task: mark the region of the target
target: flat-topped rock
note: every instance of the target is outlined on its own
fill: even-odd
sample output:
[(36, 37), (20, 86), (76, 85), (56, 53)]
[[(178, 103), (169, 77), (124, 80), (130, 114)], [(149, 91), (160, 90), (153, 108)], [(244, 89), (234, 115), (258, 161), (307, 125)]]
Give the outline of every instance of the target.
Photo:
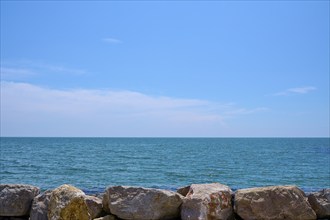
[(182, 196), (179, 194), (171, 191), (155, 189), (137, 187), (123, 186), (116, 186), (112, 187), (109, 187), (104, 195), (103, 206), (109, 208), (103, 208), (109, 210), (111, 214), (115, 215), (122, 219), (133, 220), (150, 219), (148, 220), (167, 219), (172, 219), (180, 217), (180, 207), (182, 203)]
[(228, 186), (217, 183), (213, 183), (209, 184), (192, 184), (189, 188), (185, 187), (178, 190), (187, 196), (184, 198), (181, 210), (181, 220), (205, 220), (228, 219), (233, 219), (234, 215), (232, 206), (231, 197), (232, 191)]
[(304, 192), (295, 186), (271, 186), (267, 187), (253, 188), (237, 190), (235, 194), (235, 212), (243, 219), (257, 220), (259, 219), (276, 220), (281, 219), (304, 220), (311, 220), (316, 219), (316, 215), (308, 202)]
[(33, 186), (29, 185), (17, 184), (4, 184), (0, 185), (0, 216), (28, 216), (30, 212), (30, 209), (32, 204), (33, 198), (39, 194), (40, 190), (38, 187)]

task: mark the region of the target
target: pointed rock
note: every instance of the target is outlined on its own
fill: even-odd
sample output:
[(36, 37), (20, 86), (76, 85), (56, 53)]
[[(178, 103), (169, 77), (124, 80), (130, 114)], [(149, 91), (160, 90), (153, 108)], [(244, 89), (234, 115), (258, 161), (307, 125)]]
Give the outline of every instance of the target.
[(40, 194), (33, 199), (33, 201), (30, 213), (30, 220), (48, 220), (47, 213), (48, 215), (48, 206), (50, 199), (51, 193), (52, 191), (50, 190), (48, 190), (41, 194)]

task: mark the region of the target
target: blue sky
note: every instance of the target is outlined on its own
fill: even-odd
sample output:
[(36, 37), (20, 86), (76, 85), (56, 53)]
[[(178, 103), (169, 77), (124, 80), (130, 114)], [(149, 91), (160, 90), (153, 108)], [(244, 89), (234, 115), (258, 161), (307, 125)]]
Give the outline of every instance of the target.
[(289, 136), (306, 137), (329, 136), (329, 1), (197, 1), (164, 2), (138, 1), (111, 2), (73, 1), (1, 1), (1, 136), (141, 136), (234, 137), (256, 137)]

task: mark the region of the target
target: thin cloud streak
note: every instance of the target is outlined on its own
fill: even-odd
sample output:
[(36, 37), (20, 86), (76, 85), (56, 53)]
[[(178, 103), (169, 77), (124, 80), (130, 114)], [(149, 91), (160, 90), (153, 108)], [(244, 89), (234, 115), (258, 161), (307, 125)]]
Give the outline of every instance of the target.
[(29, 77), (30, 76), (48, 74), (55, 74), (78, 75), (82, 75), (87, 73), (88, 72), (82, 69), (69, 68), (63, 65), (55, 65), (42, 62), (38, 61), (24, 60), (20, 60), (22, 61), (16, 61), (10, 62), (6, 61), (2, 62), (1, 70), (1, 74), (2, 80), (11, 80)]
[(311, 86), (306, 87), (294, 88), (288, 89), (288, 92), (303, 94), (305, 94), (311, 91), (316, 90), (316, 88)]
[(273, 96), (285, 96), (297, 94), (306, 94), (311, 92), (312, 91), (316, 90), (318, 88), (311, 86), (304, 86), (306, 87), (301, 87), (291, 88), (284, 91), (273, 94)]
[(102, 39), (102, 40), (107, 43), (115, 44), (124, 43), (120, 40), (115, 38), (106, 38)]
[(0, 71), (1, 75), (1, 79), (12, 80), (20, 79), (29, 77), (37, 74), (32, 70), (24, 68), (14, 68), (2, 67), (1, 65)]

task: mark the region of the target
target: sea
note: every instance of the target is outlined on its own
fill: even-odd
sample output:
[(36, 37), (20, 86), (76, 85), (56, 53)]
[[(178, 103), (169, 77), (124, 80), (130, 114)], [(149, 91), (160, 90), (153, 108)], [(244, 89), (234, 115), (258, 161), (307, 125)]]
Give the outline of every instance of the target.
[(0, 183), (5, 184), (9, 183), (14, 184), (20, 183), (38, 186), (43, 190), (55, 188), (63, 184), (71, 184), (83, 190), (87, 193), (101, 193), (109, 186), (119, 185), (138, 186), (172, 190), (195, 183), (207, 183), (218, 182), (229, 186), (234, 190), (245, 188), (275, 185), (295, 185), (307, 192), (316, 191), (326, 188), (330, 188), (330, 138), (324, 138), (23, 138), (1, 137), (0, 166)]

